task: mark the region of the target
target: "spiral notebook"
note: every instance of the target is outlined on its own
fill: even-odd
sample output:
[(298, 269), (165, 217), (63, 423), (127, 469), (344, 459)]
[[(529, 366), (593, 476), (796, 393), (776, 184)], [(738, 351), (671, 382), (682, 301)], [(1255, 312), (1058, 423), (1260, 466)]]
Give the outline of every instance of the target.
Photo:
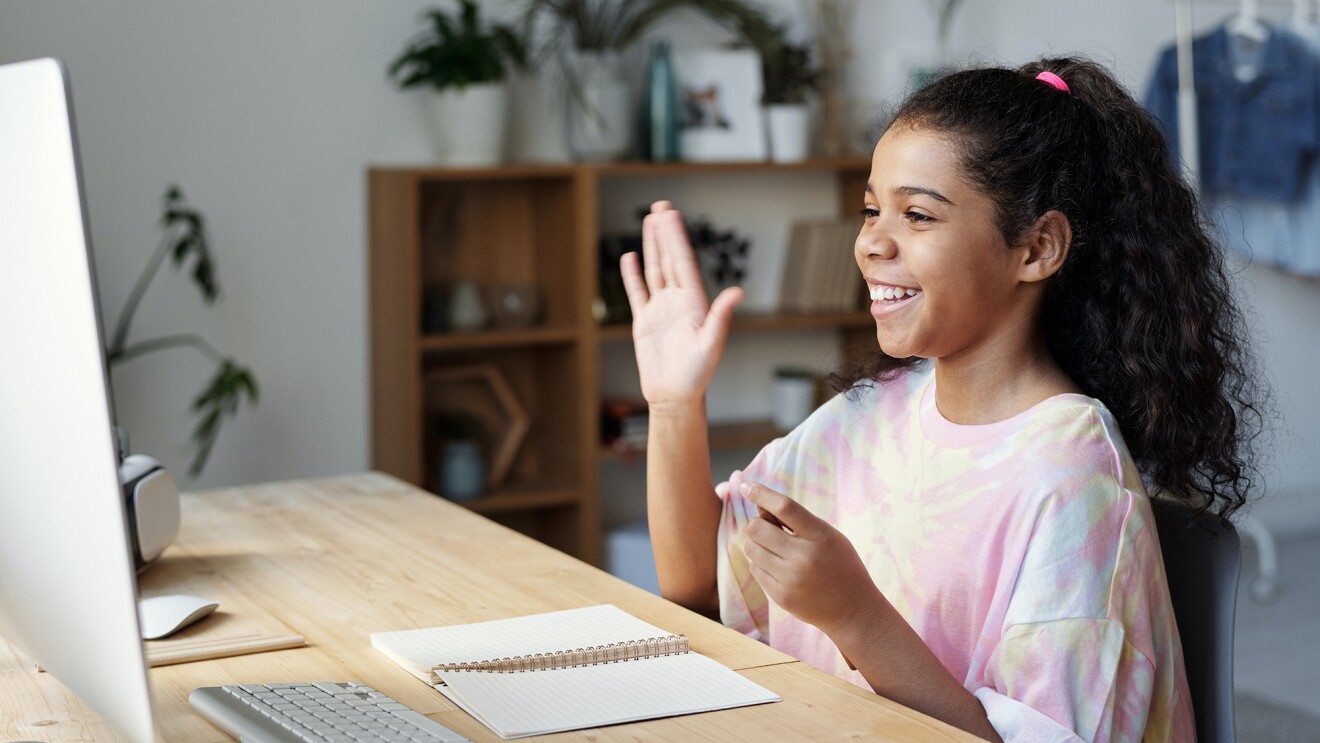
[(372, 645), (400, 666), (432, 686), (500, 736), (507, 739), (780, 701), (780, 697), (690, 648), (686, 637), (665, 632), (609, 604), (472, 624), (371, 634)]

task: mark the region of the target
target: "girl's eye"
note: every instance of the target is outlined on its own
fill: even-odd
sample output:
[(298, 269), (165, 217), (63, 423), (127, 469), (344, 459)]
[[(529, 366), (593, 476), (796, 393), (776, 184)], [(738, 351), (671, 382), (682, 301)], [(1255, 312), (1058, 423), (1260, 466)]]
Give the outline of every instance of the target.
[(934, 219), (930, 216), (919, 212), (909, 210), (911, 211), (905, 212), (905, 216), (909, 221), (918, 223), (931, 221)]
[(880, 213), (878, 209), (867, 207), (859, 211), (860, 216), (864, 219), (871, 219), (879, 217)]

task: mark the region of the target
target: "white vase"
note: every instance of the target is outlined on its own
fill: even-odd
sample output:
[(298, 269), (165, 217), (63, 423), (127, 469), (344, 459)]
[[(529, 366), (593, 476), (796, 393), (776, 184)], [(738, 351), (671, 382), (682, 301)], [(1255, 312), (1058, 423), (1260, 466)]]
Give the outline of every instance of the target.
[(563, 112), (563, 99), (552, 94), (544, 79), (531, 74), (514, 73), (509, 80), (508, 125), (508, 158), (511, 162), (530, 163), (565, 163), (572, 160), (568, 149)]
[(507, 99), (506, 86), (502, 83), (471, 84), (461, 89), (454, 88), (433, 93), (430, 100), (431, 130), (437, 159), (442, 165), (473, 167), (496, 165), (503, 161)]
[(579, 95), (570, 91), (567, 97), (567, 124), (568, 146), (576, 159), (589, 162), (601, 162), (619, 159), (629, 150), (633, 128), (631, 96), (628, 87), (618, 73), (618, 56), (611, 53), (578, 51), (574, 58), (575, 77)]
[(799, 162), (807, 159), (809, 152), (809, 110), (805, 104), (774, 104), (765, 106), (766, 125), (770, 148), (771, 160), (775, 162)]
[(782, 431), (789, 431), (805, 420), (815, 408), (815, 382), (813, 377), (802, 373), (778, 373), (775, 377), (772, 389), (772, 421), (775, 427)]

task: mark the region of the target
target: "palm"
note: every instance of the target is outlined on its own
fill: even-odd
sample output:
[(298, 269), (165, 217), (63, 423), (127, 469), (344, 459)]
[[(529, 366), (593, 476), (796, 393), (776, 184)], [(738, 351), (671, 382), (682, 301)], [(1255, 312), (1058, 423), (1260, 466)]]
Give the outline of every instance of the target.
[(634, 316), (633, 337), (643, 394), (650, 405), (694, 401), (703, 395), (721, 355), (733, 306), (741, 296), (740, 289), (727, 290), (709, 306), (691, 248), (684, 235), (678, 213), (658, 206), (644, 227), (645, 277), (640, 272), (635, 257), (626, 257), (622, 267)]

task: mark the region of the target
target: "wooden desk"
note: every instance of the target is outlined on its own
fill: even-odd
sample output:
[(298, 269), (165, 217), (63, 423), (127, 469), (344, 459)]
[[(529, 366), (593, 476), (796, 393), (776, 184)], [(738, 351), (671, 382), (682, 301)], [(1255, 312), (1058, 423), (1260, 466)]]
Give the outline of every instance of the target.
[[(268, 617), (305, 636), (309, 647), (155, 668), (151, 672), (158, 721), (165, 740), (198, 743), (229, 740), (188, 706), (187, 695), (196, 686), (265, 682), (352, 680), (364, 682), (476, 741), (500, 740), (492, 732), (370, 647), (370, 632), (464, 623), (609, 602), (663, 629), (688, 635), (694, 648), (784, 697), (780, 703), (545, 736), (555, 740), (636, 741), (750, 740), (757, 741), (854, 739), (966, 741), (974, 737), (816, 670), (781, 653), (470, 512), (386, 475), (374, 474), (291, 482), (184, 494), (181, 537), (160, 562), (140, 577), (143, 594), (196, 593), (219, 600), (222, 611), (270, 612)], [(5, 643), (0, 646), (0, 732), (7, 739), (108, 742), (122, 740), (49, 674), (38, 674)], [(186, 631), (205, 637), (205, 621)]]

